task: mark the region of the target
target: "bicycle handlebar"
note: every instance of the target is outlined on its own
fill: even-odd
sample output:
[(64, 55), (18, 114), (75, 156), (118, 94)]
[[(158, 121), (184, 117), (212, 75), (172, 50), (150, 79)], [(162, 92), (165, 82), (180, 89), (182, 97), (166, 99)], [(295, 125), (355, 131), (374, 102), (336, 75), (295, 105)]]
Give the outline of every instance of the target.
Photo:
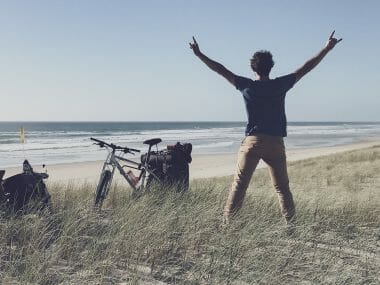
[(89, 138), (97, 143), (94, 143), (100, 146), (100, 147), (104, 147), (106, 146), (114, 150), (121, 150), (125, 152), (125, 153), (129, 152), (130, 153), (136, 152), (140, 152), (140, 150), (126, 147), (119, 146), (112, 143), (110, 144), (105, 142), (98, 139), (92, 138), (93, 137)]

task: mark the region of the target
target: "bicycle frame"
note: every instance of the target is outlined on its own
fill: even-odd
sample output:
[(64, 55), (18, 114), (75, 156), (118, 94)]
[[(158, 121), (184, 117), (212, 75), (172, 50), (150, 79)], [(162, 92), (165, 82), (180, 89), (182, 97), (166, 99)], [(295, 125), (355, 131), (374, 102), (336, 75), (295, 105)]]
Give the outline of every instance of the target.
[[(122, 176), (126, 180), (133, 190), (133, 191), (144, 190), (145, 186), (145, 181), (148, 175), (152, 175), (160, 183), (160, 179), (153, 172), (149, 167), (148, 161), (149, 161), (150, 152), (151, 148), (149, 148), (148, 152), (148, 156), (144, 163), (145, 164), (138, 163), (132, 160), (123, 157), (116, 154), (116, 150), (114, 149), (110, 151), (103, 166), (101, 173), (108, 169), (111, 173), (111, 178), (109, 184), (110, 185), (112, 184), (113, 176), (116, 168)], [(135, 169), (140, 171), (138, 178), (139, 187), (133, 180), (132, 182), (131, 179), (125, 171), (124, 167)], [(129, 164), (122, 165), (118, 162), (121, 161), (128, 163)], [(102, 174), (100, 178), (101, 180)], [(99, 182), (100, 184), (100, 179)], [(107, 191), (108, 193), (108, 188)]]

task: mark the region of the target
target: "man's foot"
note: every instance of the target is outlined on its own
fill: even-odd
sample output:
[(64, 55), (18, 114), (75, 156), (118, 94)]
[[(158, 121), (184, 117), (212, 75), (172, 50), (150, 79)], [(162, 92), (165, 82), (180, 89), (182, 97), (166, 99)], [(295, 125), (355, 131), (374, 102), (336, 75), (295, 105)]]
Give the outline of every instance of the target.
[(228, 217), (224, 216), (223, 215), (223, 219), (219, 227), (220, 229), (224, 229), (228, 228), (229, 224), (229, 222), (230, 222)]
[(292, 218), (286, 219), (286, 232), (288, 236), (293, 237), (295, 236), (296, 232), (296, 218), (294, 215)]

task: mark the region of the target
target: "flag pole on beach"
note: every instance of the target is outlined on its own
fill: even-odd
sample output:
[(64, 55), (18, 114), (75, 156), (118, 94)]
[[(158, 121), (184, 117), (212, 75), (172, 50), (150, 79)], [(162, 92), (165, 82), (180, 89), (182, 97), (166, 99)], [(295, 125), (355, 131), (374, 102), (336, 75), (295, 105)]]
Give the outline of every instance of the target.
[(24, 159), (26, 159), (25, 154), (25, 150), (24, 146), (25, 142), (25, 131), (23, 126), (21, 126), (20, 129), (20, 142), (22, 145)]

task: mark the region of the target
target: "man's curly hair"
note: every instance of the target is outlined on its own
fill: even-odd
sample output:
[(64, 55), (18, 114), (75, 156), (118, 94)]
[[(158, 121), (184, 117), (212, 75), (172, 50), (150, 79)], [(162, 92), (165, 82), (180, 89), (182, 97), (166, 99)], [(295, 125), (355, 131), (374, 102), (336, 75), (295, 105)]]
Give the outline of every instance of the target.
[(271, 70), (274, 65), (274, 62), (272, 58), (272, 54), (268, 51), (264, 50), (260, 50), (260, 51), (255, 52), (253, 56), (250, 61), (251, 63), (251, 67), (253, 71), (262, 76), (268, 76)]

